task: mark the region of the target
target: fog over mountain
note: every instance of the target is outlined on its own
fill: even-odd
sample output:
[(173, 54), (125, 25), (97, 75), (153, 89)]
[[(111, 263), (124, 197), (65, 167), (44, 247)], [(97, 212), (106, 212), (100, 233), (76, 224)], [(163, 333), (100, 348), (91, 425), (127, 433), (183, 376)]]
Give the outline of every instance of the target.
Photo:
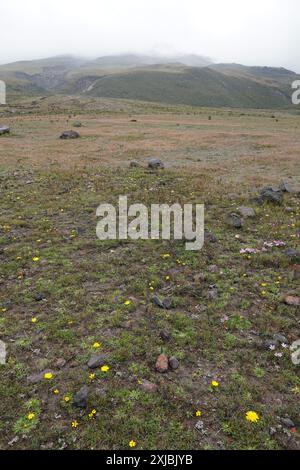
[(173, 57), (190, 56), (191, 63), (185, 65), (199, 65), (192, 62), (194, 56), (203, 56), (211, 58), (213, 62), (240, 63), (247, 65), (281, 67), (300, 72), (299, 44), (300, 40), (300, 4), (298, 0), (253, 0), (249, 3), (238, 0), (211, 0), (210, 2), (198, 0), (151, 0), (112, 0), (108, 2), (103, 0), (50, 0), (12, 0), (1, 3), (1, 20), (0, 39), (1, 45), (0, 64), (22, 60), (29, 60), (66, 54), (94, 59), (98, 57), (119, 54), (141, 54), (149, 56)]

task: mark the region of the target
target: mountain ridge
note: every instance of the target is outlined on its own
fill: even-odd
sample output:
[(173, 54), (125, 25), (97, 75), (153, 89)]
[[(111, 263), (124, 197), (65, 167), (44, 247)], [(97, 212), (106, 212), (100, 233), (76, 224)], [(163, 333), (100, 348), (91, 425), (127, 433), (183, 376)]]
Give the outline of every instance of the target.
[(291, 107), (292, 82), (300, 78), (296, 73), (281, 67), (271, 67), (247, 66), (240, 64), (213, 64), (208, 58), (194, 55), (180, 55), (167, 57), (131, 54), (105, 56), (94, 59), (88, 59), (67, 55), (29, 61), (20, 61), (8, 64), (0, 65), (0, 78), (6, 82), (8, 96), (16, 99), (21, 95), (36, 96), (42, 94), (50, 95), (57, 94), (75, 95), (80, 94), (97, 97), (115, 98), (159, 102), (171, 104), (182, 104), (202, 106), (221, 106), (255, 108), (282, 108)]

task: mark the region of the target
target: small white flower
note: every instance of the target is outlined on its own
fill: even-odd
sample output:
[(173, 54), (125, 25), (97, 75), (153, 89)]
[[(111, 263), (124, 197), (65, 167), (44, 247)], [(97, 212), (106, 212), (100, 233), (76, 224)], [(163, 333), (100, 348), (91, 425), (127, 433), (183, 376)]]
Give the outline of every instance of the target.
[(269, 348), (272, 352), (273, 351), (276, 349), (275, 345), (270, 345)]
[(281, 346), (285, 349), (289, 348), (287, 347), (289, 346), (285, 343), (281, 343), (283, 344)]
[(277, 357), (280, 358), (284, 355), (282, 353), (278, 352), (274, 354), (276, 358)]

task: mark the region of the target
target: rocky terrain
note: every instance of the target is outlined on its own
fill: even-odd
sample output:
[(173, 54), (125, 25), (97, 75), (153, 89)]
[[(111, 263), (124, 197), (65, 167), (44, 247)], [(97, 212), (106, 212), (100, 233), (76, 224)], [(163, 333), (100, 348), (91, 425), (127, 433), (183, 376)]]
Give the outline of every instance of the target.
[[(23, 99), (16, 104), (0, 108), (0, 127), (10, 131), (0, 134), (0, 178), (1, 196), (0, 227), (0, 448), (6, 449), (300, 449), (299, 366), (293, 346), (300, 337), (300, 271), (299, 228), (300, 201), (299, 116), (285, 111), (202, 108), (84, 97), (43, 97)], [(201, 251), (186, 251), (184, 241), (99, 241), (96, 236), (96, 208), (103, 202), (117, 204), (119, 195), (128, 195), (129, 203), (205, 203), (205, 244)]]

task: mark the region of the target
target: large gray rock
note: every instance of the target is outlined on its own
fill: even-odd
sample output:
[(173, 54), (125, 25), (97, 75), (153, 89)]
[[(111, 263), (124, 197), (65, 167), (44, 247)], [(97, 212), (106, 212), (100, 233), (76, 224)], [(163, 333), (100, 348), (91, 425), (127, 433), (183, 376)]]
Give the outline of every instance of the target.
[(0, 135), (6, 134), (10, 133), (10, 128), (6, 126), (0, 126)]
[(88, 366), (90, 369), (94, 369), (98, 367), (100, 367), (106, 364), (108, 358), (108, 354), (104, 353), (103, 354), (97, 355), (95, 354), (91, 356), (88, 362)]
[(73, 399), (73, 406), (76, 407), (81, 408), (85, 408), (87, 405), (88, 392), (89, 392), (88, 388), (85, 384), (75, 395)]
[(169, 367), (173, 370), (174, 370), (178, 369), (179, 365), (180, 365), (178, 360), (175, 356), (171, 356), (173, 357), (169, 358)]
[(228, 215), (226, 219), (226, 224), (231, 227), (238, 229), (239, 229), (242, 227), (243, 223), (242, 219), (236, 214), (234, 213), (232, 213)]
[(262, 199), (264, 201), (278, 205), (282, 204), (283, 198), (282, 190), (271, 187), (264, 187), (260, 192), (260, 196)]
[(69, 130), (71, 131), (65, 131), (61, 134), (60, 139), (75, 139), (80, 137), (79, 133), (73, 130)]
[(160, 160), (156, 158), (151, 158), (148, 163), (148, 167), (152, 169), (164, 169), (164, 163)]
[(251, 218), (255, 217), (255, 212), (253, 208), (245, 206), (240, 206), (238, 209), (239, 214), (245, 218)]

